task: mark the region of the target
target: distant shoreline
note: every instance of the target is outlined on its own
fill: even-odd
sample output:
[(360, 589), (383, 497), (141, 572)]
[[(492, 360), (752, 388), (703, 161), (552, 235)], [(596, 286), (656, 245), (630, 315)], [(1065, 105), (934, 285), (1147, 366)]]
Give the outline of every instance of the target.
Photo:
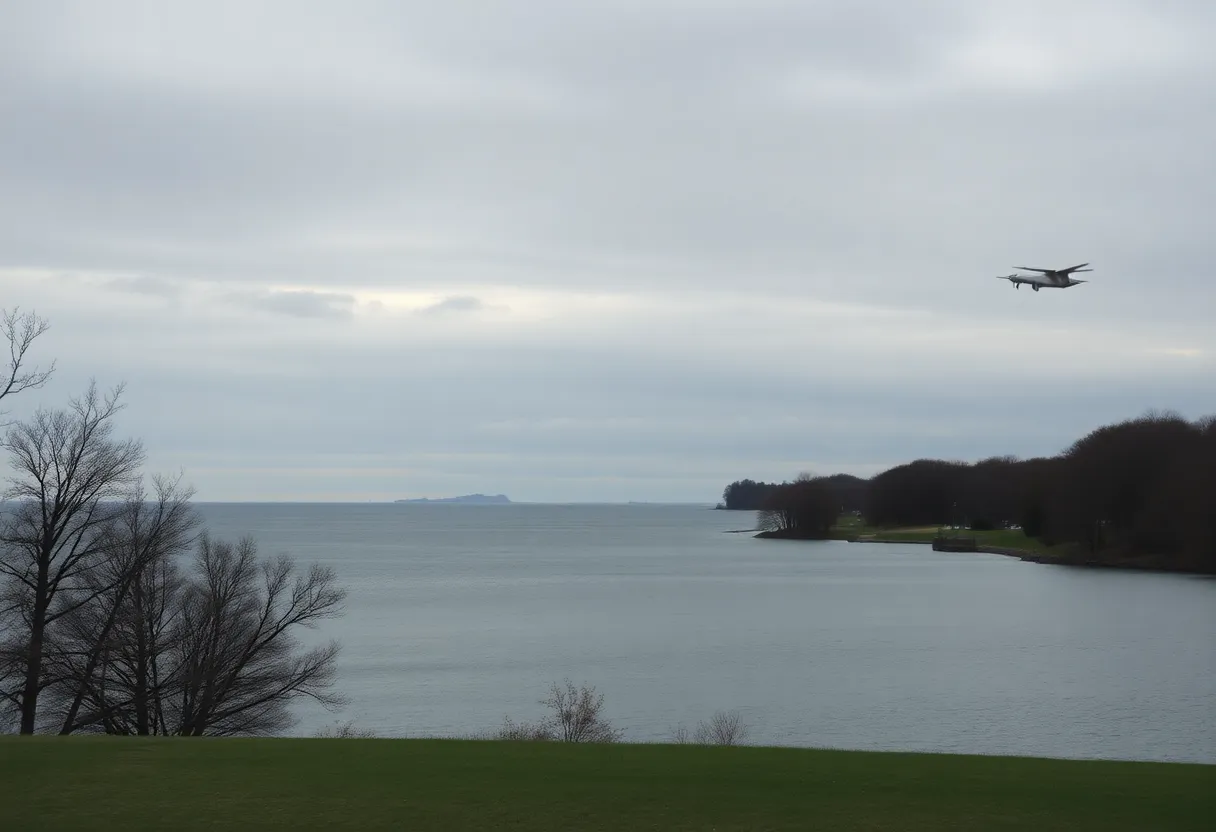
[(392, 502), (396, 504), (440, 503), (447, 504), (480, 505), (500, 505), (511, 504), (511, 500), (504, 494), (488, 495), (478, 493), (474, 494), (441, 498), (421, 498), (399, 499)]
[[(1022, 561), (1048, 565), (1127, 570), (1162, 573), (1204, 576), (1210, 577), (1216, 573), (1190, 567), (1170, 564), (1160, 557), (1148, 556), (1112, 561), (1098, 560), (1079, 553), (1065, 553), (1051, 554), (1025, 549), (979, 544), (976, 549), (977, 553), (1015, 557)], [(852, 543), (931, 545), (933, 540), (913, 540), (893, 538), (869, 537), (862, 539), (856, 536), (830, 536), (822, 538), (812, 538), (796, 537), (778, 532), (761, 531), (755, 537), (765, 539), (820, 541), (835, 540)]]

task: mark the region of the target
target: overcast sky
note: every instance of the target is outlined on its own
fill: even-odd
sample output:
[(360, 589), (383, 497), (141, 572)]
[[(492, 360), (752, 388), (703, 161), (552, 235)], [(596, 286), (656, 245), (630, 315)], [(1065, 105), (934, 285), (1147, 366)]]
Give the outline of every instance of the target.
[[(202, 500), (374, 500), (484, 492), (530, 501), (717, 500), (728, 481), (843, 471), (866, 475), (914, 458), (1053, 455), (1093, 428), (1158, 408), (1196, 418), (1216, 412), (1216, 249), (1212, 214), (1216, 198), (1216, 4), (1206, 0), (823, 2), (647, 0), (476, 2), (4, 2), (0, 27), (0, 306), (35, 310), (53, 323), (34, 359), (59, 361), (53, 384), (5, 403), (15, 416), (63, 404), (89, 382), (128, 384), (119, 431), (145, 440), (151, 471), (184, 472)], [(1017, 266), (1062, 267), (1090, 261), (1085, 285), (1036, 293), (993, 280)]]

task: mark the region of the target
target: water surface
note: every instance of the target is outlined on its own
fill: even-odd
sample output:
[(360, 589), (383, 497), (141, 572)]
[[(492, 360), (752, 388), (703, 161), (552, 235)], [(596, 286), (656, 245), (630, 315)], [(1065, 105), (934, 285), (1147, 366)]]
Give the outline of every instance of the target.
[(665, 741), (676, 724), (691, 726), (719, 709), (740, 708), (756, 742), (842, 748), (1216, 762), (1216, 581), (1209, 578), (1047, 566), (994, 555), (934, 553), (927, 546), (766, 541), (724, 531), (750, 527), (752, 514), (683, 506), (200, 504), (199, 509), (216, 536), (256, 535), (263, 551), (332, 564), (349, 593), (346, 613), (318, 633), (342, 641), (340, 686), (352, 702), (341, 716), (303, 709), (296, 732), (307, 734), (341, 717), (383, 735), (458, 735), (494, 729), (507, 714), (520, 721), (544, 714), (538, 702), (552, 680), (586, 681), (605, 694), (605, 712), (633, 741)]

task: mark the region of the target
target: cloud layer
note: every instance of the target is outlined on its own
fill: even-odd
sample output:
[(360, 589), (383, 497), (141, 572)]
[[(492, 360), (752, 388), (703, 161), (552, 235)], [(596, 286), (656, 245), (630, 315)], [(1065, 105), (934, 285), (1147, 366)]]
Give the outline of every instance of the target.
[[(735, 477), (788, 478), (805, 469), (867, 473), (916, 457), (1052, 454), (1096, 425), (1164, 407), (1192, 416), (1216, 412), (1208, 208), (1216, 197), (1210, 150), (1216, 143), (1216, 11), (1208, 2), (1024, 3), (652, 2), (406, 3), (10, 3), (0, 45), (0, 305), (35, 308), (55, 325), (38, 349), (60, 361), (55, 383), (12, 408), (59, 404), (89, 379), (129, 382), (123, 428), (145, 439), (157, 467), (185, 470), (203, 499), (377, 499), (471, 491), (506, 492), (516, 499), (711, 500)], [(1019, 265), (1055, 267), (1090, 260), (1092, 282), (1064, 291), (1016, 291), (992, 278)]]

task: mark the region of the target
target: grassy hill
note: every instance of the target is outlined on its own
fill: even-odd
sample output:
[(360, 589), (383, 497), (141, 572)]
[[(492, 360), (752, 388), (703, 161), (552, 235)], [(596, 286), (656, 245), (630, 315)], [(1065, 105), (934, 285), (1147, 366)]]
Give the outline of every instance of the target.
[(297, 739), (34, 738), (0, 738), (0, 828), (11, 830), (191, 829), (626, 830), (993, 830), (1209, 830), (1216, 813), (1216, 766), (778, 749), (648, 745), (585, 745), (428, 740)]

